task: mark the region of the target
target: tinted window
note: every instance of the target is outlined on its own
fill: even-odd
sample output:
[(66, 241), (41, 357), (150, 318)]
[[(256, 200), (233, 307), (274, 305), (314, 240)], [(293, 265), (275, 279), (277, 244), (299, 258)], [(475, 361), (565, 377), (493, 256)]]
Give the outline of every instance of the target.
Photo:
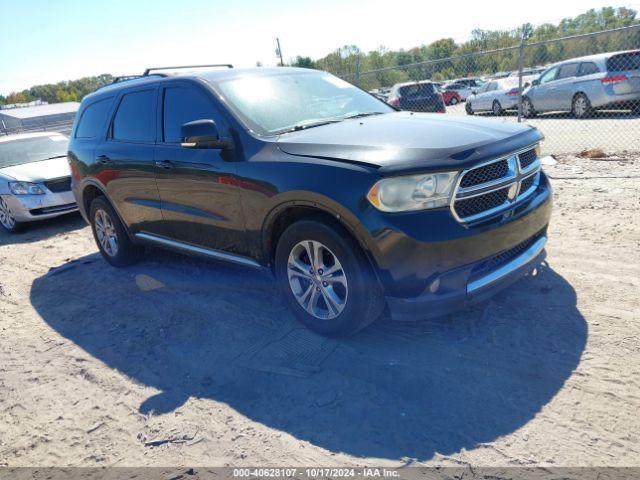
[(578, 63), (571, 63), (573, 64), (569, 64), (561, 66), (558, 74), (558, 78), (560, 79), (565, 78), (569, 78), (577, 76), (579, 65)]
[(498, 89), (498, 85), (497, 82), (491, 82), (488, 87), (487, 90), (488, 91), (493, 91)]
[(92, 138), (97, 136), (101, 133), (100, 129), (104, 126), (107, 113), (111, 102), (111, 98), (98, 101), (87, 106), (82, 114), (75, 134), (76, 138)]
[(113, 126), (112, 137), (117, 140), (141, 142), (150, 142), (154, 141), (155, 108), (156, 95), (155, 90), (147, 90), (125, 94), (122, 98), (113, 122)]
[(164, 118), (163, 122), (164, 138), (164, 143), (179, 143), (181, 140), (181, 126), (185, 123), (195, 120), (206, 119), (215, 119), (213, 113), (213, 108), (210, 99), (205, 96), (205, 94), (193, 88), (187, 87), (170, 87), (165, 90), (164, 97)]
[(599, 72), (599, 69), (595, 63), (591, 62), (586, 62), (581, 64), (580, 72), (579, 75), (582, 76), (594, 74)]
[(640, 51), (633, 52), (625, 53), (613, 56), (607, 60), (607, 70), (612, 71), (640, 70)]

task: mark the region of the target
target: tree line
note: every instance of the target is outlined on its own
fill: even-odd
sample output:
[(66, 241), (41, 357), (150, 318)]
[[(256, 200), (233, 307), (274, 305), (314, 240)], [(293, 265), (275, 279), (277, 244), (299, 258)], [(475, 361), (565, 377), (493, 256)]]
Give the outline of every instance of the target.
[[(547, 23), (534, 27), (529, 24), (507, 31), (475, 29), (467, 42), (458, 43), (450, 38), (441, 39), (429, 44), (395, 51), (382, 47), (366, 53), (355, 45), (344, 46), (317, 60), (300, 56), (290, 62), (291, 66), (319, 69), (328, 71), (358, 84), (368, 90), (406, 81), (427, 79), (440, 80), (469, 76), (489, 74), (501, 71), (512, 71), (518, 69), (519, 51), (515, 49), (492, 53), (477, 53), (512, 47), (520, 44), (523, 38), (529, 43), (640, 24), (636, 11), (626, 7), (605, 7), (597, 10), (592, 9), (575, 17), (563, 19), (557, 24)], [(591, 37), (539, 45), (529, 46), (525, 49), (524, 67), (540, 66), (570, 58), (602, 52), (640, 48), (640, 28), (629, 31), (604, 34)], [(5, 97), (0, 94), (0, 105), (42, 100), (51, 103), (81, 100), (85, 95), (114, 80), (111, 74), (103, 74), (54, 84), (37, 85), (19, 92), (13, 92)]]
[(79, 101), (86, 95), (105, 85), (113, 82), (113, 76), (109, 74), (103, 74), (98, 76), (86, 77), (75, 80), (59, 82), (55, 84), (49, 84), (37, 85), (19, 92), (13, 92), (5, 96), (0, 95), (0, 105), (31, 102), (31, 101), (40, 100), (50, 103), (54, 103), (74, 101)]
[[(450, 38), (441, 39), (427, 45), (417, 46), (408, 50), (393, 51), (383, 47), (367, 53), (355, 45), (344, 46), (322, 58), (314, 60), (309, 57), (297, 57), (290, 65), (325, 70), (354, 82), (368, 90), (406, 81), (428, 79), (441, 80), (518, 70), (519, 52), (515, 49), (492, 53), (480, 53), (516, 46), (524, 39), (526, 43), (531, 43), (640, 24), (636, 11), (627, 7), (597, 9), (592, 9), (573, 18), (566, 18), (555, 24), (547, 23), (535, 27), (529, 24), (506, 31), (475, 29), (467, 42), (458, 43)], [(615, 32), (584, 38), (526, 47), (524, 51), (524, 67), (542, 66), (571, 58), (603, 52), (640, 48), (640, 28), (631, 31)], [(421, 65), (412, 65), (421, 62), (428, 62)]]

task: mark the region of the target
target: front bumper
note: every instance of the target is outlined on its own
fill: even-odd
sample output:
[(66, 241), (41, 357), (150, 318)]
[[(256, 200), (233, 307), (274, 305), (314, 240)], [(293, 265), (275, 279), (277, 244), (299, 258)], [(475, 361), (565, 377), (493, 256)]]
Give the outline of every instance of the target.
[(430, 318), (465, 309), (491, 297), (533, 271), (544, 260), (546, 253), (544, 249), (547, 239), (545, 234), (541, 234), (520, 253), (494, 268), (484, 271), (480, 274), (474, 274), (482, 262), (445, 274), (437, 279), (438, 290), (444, 286), (442, 292), (427, 293), (418, 297), (410, 298), (386, 297), (392, 319), (402, 321)]
[(72, 191), (57, 193), (47, 193), (43, 195), (3, 195), (3, 198), (10, 210), (13, 217), (19, 222), (28, 222), (46, 219), (72, 212), (77, 211), (77, 206)]

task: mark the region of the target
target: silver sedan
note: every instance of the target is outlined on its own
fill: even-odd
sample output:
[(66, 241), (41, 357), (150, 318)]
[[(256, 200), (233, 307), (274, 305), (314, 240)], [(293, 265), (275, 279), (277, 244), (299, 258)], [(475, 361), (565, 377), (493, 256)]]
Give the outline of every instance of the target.
[(17, 231), (24, 223), (49, 218), (76, 211), (77, 207), (71, 188), (71, 172), (66, 158), (67, 154), (68, 139), (63, 135), (55, 133), (33, 133), (0, 137), (0, 225), (11, 233)]
[[(516, 77), (508, 77), (503, 79), (493, 80), (485, 84), (479, 89), (474, 91), (473, 93), (467, 100), (465, 108), (466, 112), (471, 115), (478, 112), (492, 112), (495, 116), (500, 115), (509, 110), (518, 110), (519, 84), (519, 79)], [(534, 77), (523, 77), (523, 86), (525, 87), (530, 84)]]

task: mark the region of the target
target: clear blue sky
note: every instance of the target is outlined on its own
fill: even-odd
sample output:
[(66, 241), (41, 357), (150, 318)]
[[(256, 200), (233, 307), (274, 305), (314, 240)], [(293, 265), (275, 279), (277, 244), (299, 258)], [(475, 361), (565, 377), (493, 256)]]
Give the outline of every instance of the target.
[(382, 45), (392, 48), (409, 48), (444, 37), (465, 40), (474, 28), (493, 29), (510, 28), (528, 21), (535, 24), (575, 15), (592, 8), (638, 4), (638, 0), (537, 0), (529, 2), (510, 0), (481, 0), (450, 2), (439, 0), (290, 0), (268, 1), (246, 0), (157, 0), (153, 1), (131, 0), (96, 1), (92, 0), (0, 0), (1, 35), (3, 43), (0, 53), (0, 93), (5, 94), (34, 85), (104, 73), (131, 74), (140, 72), (147, 66), (176, 64), (229, 62), (243, 66), (255, 65), (258, 60), (265, 65), (276, 65), (275, 37), (280, 36), (285, 60), (301, 55), (318, 58), (345, 44), (355, 44), (367, 52)]

